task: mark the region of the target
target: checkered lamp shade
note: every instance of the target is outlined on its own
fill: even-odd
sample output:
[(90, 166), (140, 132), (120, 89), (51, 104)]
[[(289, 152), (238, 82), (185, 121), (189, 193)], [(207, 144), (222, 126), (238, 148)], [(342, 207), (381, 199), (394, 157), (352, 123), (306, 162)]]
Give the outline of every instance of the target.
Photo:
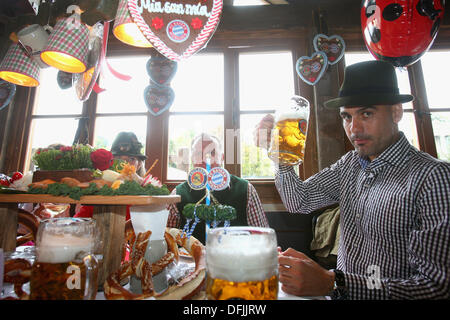
[(4, 80), (18, 85), (30, 87), (35, 87), (39, 85), (39, 81), (40, 69), (37, 63), (31, 58), (26, 55), (24, 50), (17, 44), (11, 45), (2, 62), (0, 66), (0, 77)]
[(140, 47), (145, 47), (147, 48), (152, 46), (148, 39), (142, 33), (139, 28), (134, 22), (129, 12), (127, 4), (128, 0), (120, 0), (113, 28), (113, 33), (117, 39), (129, 45)]
[(88, 52), (89, 30), (87, 26), (74, 18), (70, 17), (68, 18), (58, 20), (48, 40), (48, 44), (41, 54), (41, 59), (47, 64), (65, 72), (74, 73), (83, 73), (86, 69)]

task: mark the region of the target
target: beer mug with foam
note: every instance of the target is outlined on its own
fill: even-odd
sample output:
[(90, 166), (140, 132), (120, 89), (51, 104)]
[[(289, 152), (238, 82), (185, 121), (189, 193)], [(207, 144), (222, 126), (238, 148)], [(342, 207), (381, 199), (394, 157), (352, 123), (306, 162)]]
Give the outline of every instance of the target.
[(30, 299), (35, 300), (92, 300), (96, 298), (98, 275), (98, 264), (94, 255), (95, 243), (97, 239), (96, 221), (88, 218), (53, 218), (42, 221), (39, 225), (36, 242), (36, 258), (32, 268), (30, 284)]
[(206, 292), (208, 300), (227, 300), (231, 299), (252, 300), (276, 300), (278, 296), (278, 257), (276, 235), (274, 230), (270, 228), (246, 227), (228, 227), (224, 228), (216, 228), (208, 230), (206, 245), (206, 257), (207, 277)]
[(269, 158), (278, 163), (286, 165), (297, 165), (304, 161), (304, 153), (309, 116), (309, 101), (300, 96), (293, 96), (291, 105), (276, 112), (275, 117), (275, 127), (272, 131), (271, 136), (271, 141), (268, 153)]

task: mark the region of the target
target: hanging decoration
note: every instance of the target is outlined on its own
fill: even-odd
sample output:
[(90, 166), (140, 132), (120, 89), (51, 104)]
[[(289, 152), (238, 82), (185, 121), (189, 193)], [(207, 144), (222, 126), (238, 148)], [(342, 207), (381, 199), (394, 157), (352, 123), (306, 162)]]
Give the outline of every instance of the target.
[(31, 87), (35, 87), (39, 85), (40, 68), (36, 61), (35, 61), (19, 43), (10, 46), (0, 66), (0, 78), (17, 85)]
[(146, 65), (147, 72), (150, 78), (150, 84), (144, 91), (144, 99), (148, 109), (152, 115), (157, 116), (163, 113), (169, 109), (173, 103), (175, 96), (175, 92), (170, 86), (170, 82), (173, 78), (177, 70), (178, 62), (168, 59), (154, 50), (154, 54), (148, 61)]
[(327, 56), (328, 64), (333, 65), (339, 62), (344, 55), (345, 51), (345, 43), (342, 37), (338, 35), (333, 35), (328, 37), (327, 35), (323, 34), (318, 34), (314, 37), (313, 44), (315, 51), (320, 51), (324, 52)]
[(73, 74), (59, 70), (57, 74), (57, 82), (59, 87), (64, 90), (67, 89), (71, 88), (73, 86), (73, 82), (72, 77), (73, 79)]
[(175, 61), (170, 60), (161, 55), (153, 55), (147, 63), (147, 70), (149, 77), (150, 75), (150, 80), (159, 85), (169, 85), (171, 80), (172, 80), (176, 73), (178, 65), (179, 64)]
[(327, 68), (328, 59), (326, 54), (322, 51), (318, 51), (309, 56), (302, 56), (297, 60), (295, 68), (297, 73), (302, 80), (308, 84), (315, 85), (321, 78), (325, 72)]
[(128, 7), (128, 0), (120, 0), (117, 11), (116, 16), (114, 20), (113, 31), (114, 36), (119, 40), (126, 44), (138, 47), (152, 47), (152, 46), (148, 39), (144, 36), (138, 26), (134, 22), (129, 12)]
[[(205, 189), (205, 194), (200, 200), (195, 203), (189, 203), (184, 206), (182, 213), (186, 219), (186, 223), (183, 230), (187, 237), (190, 237), (195, 229), (196, 225), (202, 220), (206, 221), (206, 225), (215, 228), (222, 222), (224, 223), (224, 228), (230, 226), (230, 221), (235, 219), (237, 215), (235, 207), (220, 204), (214, 196), (212, 192), (223, 190), (230, 186), (230, 173), (225, 169), (220, 167), (216, 167), (209, 169), (207, 164), (207, 169), (196, 167), (189, 172), (187, 182), (191, 189), (196, 190), (201, 190)], [(201, 204), (203, 200), (205, 200), (205, 204)]]
[(0, 80), (0, 111), (6, 107), (7, 106), (8, 106), (15, 94), (16, 90), (16, 85), (13, 84), (9, 82), (2, 80)]
[(174, 91), (171, 87), (167, 86), (160, 86), (156, 84), (149, 84), (144, 91), (144, 98), (149, 112), (154, 116), (158, 116), (170, 108), (174, 100), (175, 95)]
[(361, 24), (364, 41), (369, 52), (378, 60), (388, 61), (397, 67), (405, 67), (413, 64), (430, 48), (436, 36), (444, 15), (444, 1), (422, 0), (405, 0), (401, 1), (387, 0), (364, 0), (361, 6)]
[(145, 36), (159, 52), (171, 60), (178, 61), (188, 58), (206, 46), (207, 43), (214, 33), (219, 23), (223, 5), (223, 0), (176, 0), (172, 1), (128, 0), (128, 5), (129, 11), (134, 21)]
[(75, 84), (75, 89), (77, 96), (80, 101), (85, 101), (88, 99), (100, 73), (101, 68), (106, 54), (106, 47), (107, 39), (103, 38), (108, 36), (108, 28), (104, 28), (109, 25), (109, 21), (105, 23), (105, 27), (99, 22), (94, 25), (90, 31), (88, 47), (89, 50), (87, 60), (87, 69), (85, 72), (78, 74), (73, 74), (73, 81)]

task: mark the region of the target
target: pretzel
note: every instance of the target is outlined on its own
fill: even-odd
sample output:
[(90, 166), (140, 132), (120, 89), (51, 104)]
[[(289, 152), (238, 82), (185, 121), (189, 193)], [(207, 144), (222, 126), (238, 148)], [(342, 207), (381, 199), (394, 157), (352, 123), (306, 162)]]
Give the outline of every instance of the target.
[(206, 273), (205, 246), (193, 236), (189, 237), (180, 229), (174, 228), (167, 228), (166, 233), (170, 234), (172, 238), (176, 241), (177, 245), (181, 246), (187, 250), (194, 259), (195, 263), (195, 269), (187, 276), (176, 285), (172, 285), (164, 292), (155, 296), (156, 299), (165, 300), (180, 300), (190, 299), (198, 294), (202, 289), (205, 283)]
[[(14, 284), (14, 290), (19, 300), (29, 300), (29, 296), (22, 288), (23, 284), (29, 282), (31, 277), (31, 271), (32, 267), (30, 262), (25, 259), (18, 258), (6, 261), (4, 267), (4, 282), (10, 283)], [(7, 297), (3, 300), (18, 300), (15, 298)]]
[[(119, 270), (110, 275), (106, 280), (104, 284), (104, 294), (107, 299), (116, 300), (126, 299), (139, 300), (151, 297), (155, 294), (152, 281), (152, 276), (158, 274), (172, 262), (178, 254), (178, 247), (176, 253), (169, 251), (160, 260), (153, 264), (150, 264), (145, 258), (145, 253), (151, 233), (151, 231), (146, 231), (148, 232), (138, 234), (135, 241), (134, 247), (131, 253), (131, 260), (122, 264)], [(123, 288), (120, 284), (121, 280), (134, 274), (141, 279), (142, 294), (134, 294)], [(169, 234), (166, 238), (171, 238)]]
[[(131, 260), (125, 263), (115, 272), (110, 275), (106, 280), (104, 284), (104, 294), (107, 299), (144, 299), (153, 296), (158, 299), (188, 299), (198, 293), (204, 283), (205, 277), (205, 250), (201, 242), (193, 237), (180, 237), (183, 233), (181, 229), (167, 228), (164, 236), (167, 244), (168, 252), (158, 261), (150, 265), (144, 257), (151, 232), (141, 233), (136, 237), (134, 248), (131, 254)], [(173, 261), (179, 261), (179, 256), (178, 245), (182, 246), (193, 256), (196, 265), (195, 270), (176, 285), (172, 285), (165, 291), (158, 294), (154, 292), (151, 281), (152, 277), (162, 271)], [(141, 277), (142, 294), (134, 294), (123, 288), (120, 284), (121, 280), (135, 273), (137, 277)], [(127, 235), (132, 238), (130, 230), (128, 230)]]

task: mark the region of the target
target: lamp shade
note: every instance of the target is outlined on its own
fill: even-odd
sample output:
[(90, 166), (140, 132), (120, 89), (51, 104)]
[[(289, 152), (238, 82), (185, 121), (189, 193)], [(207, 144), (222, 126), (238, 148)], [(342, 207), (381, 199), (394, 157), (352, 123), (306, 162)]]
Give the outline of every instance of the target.
[(0, 66), (0, 77), (4, 80), (18, 85), (30, 87), (34, 87), (39, 85), (39, 79), (40, 69), (37, 63), (31, 58), (27, 56), (22, 48), (17, 44), (13, 44), (9, 49), (4, 58)]
[(65, 72), (74, 73), (81, 73), (86, 70), (89, 35), (89, 30), (87, 26), (80, 22), (78, 23), (74, 22), (74, 18), (67, 18), (58, 20), (51, 35), (50, 36), (46, 47), (41, 54), (41, 59), (47, 64)]
[(148, 39), (145, 37), (139, 28), (134, 22), (129, 12), (127, 4), (129, 2), (126, 0), (120, 0), (116, 15), (115, 22), (113, 28), (113, 33), (117, 39), (129, 45), (139, 47), (143, 47), (147, 48), (152, 46)]

